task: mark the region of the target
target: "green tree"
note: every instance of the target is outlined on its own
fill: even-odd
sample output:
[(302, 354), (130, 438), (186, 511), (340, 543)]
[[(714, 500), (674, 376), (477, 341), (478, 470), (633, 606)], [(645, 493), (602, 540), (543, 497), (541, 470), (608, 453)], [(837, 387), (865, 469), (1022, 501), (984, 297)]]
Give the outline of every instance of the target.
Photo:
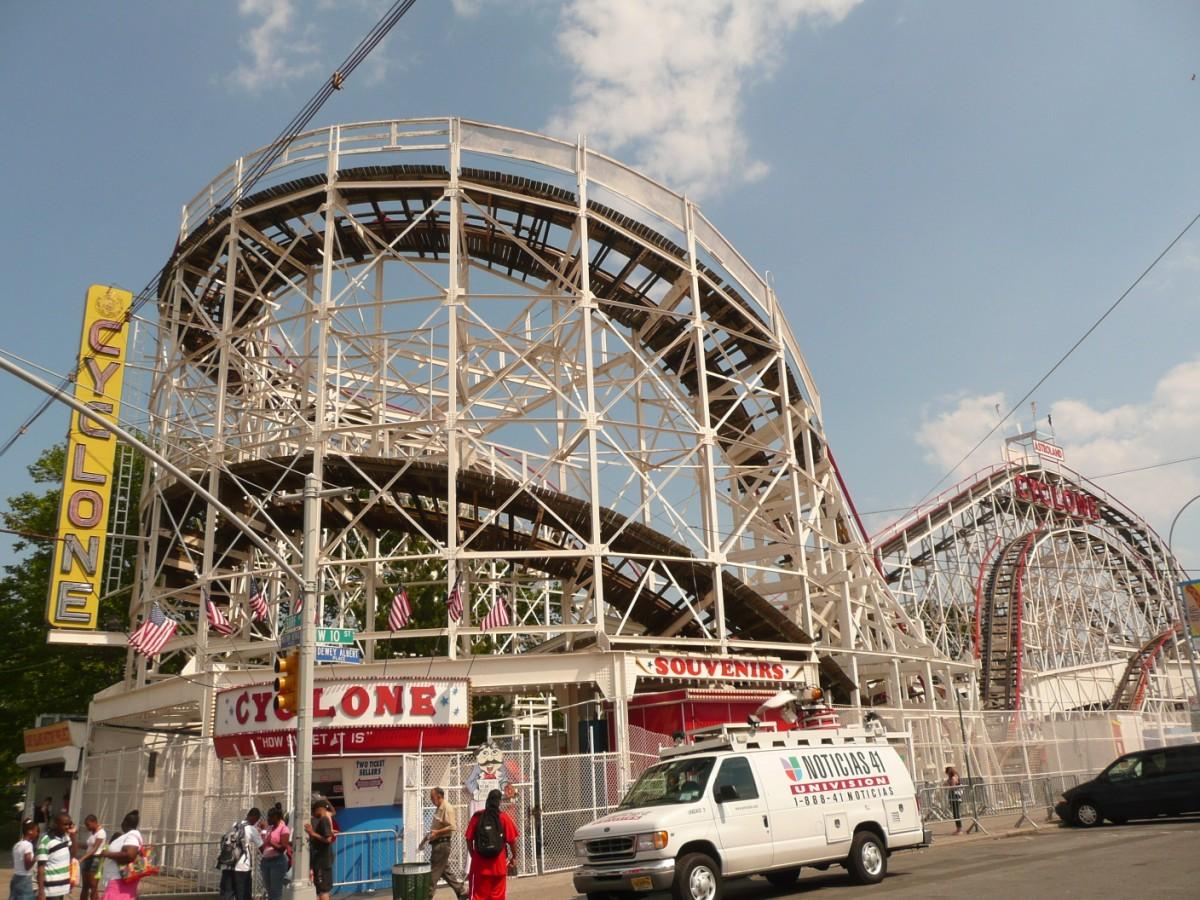
[[(50, 538), (56, 531), (65, 461), (65, 446), (58, 445), (45, 450), (27, 470), (36, 488), (10, 498), (0, 518), (6, 528), (21, 533), (13, 546), (19, 561), (4, 567), (0, 583), (0, 630), (7, 648), (0, 669), (5, 684), (0, 694), (0, 791), (8, 804), (19, 798), (24, 776), (15, 759), (23, 751), (22, 730), (33, 726), (39, 713), (86, 715), (91, 695), (121, 679), (125, 654), (117, 649), (46, 644), (46, 607), (55, 542)], [(101, 603), (100, 629), (124, 630), (128, 595), (124, 591)], [(141, 468), (139, 463), (135, 467), (134, 498)]]

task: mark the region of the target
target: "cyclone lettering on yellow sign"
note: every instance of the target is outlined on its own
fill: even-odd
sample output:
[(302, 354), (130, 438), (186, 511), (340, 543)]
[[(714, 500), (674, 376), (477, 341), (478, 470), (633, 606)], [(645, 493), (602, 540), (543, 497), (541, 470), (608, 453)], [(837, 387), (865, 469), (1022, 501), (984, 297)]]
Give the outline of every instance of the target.
[(98, 414), (97, 419), (72, 411), (54, 561), (47, 612), (48, 623), (54, 628), (95, 630), (97, 626), (117, 438), (103, 423), (118, 418), (125, 363), (128, 327), (127, 318), (133, 294), (107, 286), (93, 285), (88, 289), (74, 395)]

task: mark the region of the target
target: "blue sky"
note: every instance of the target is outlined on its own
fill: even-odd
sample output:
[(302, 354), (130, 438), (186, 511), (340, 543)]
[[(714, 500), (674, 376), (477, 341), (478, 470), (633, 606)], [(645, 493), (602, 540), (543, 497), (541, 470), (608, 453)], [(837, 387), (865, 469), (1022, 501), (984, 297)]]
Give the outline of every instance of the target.
[[(995, 421), (994, 406), (1017, 400), (1200, 209), (1200, 8), (1193, 2), (884, 2), (880, 0), (687, 0), (584, 2), (420, 0), (387, 41), (323, 111), (316, 123), (449, 113), (571, 136), (586, 129), (591, 142), (699, 198), (707, 214), (757, 268), (769, 271), (823, 395), (827, 430), (860, 510), (900, 508), (919, 499)], [(0, 231), (8, 278), (7, 321), (0, 345), (61, 372), (71, 364), (86, 284), (109, 281), (137, 291), (161, 265), (174, 242), (180, 205), (235, 157), (270, 140), (388, 5), (374, 0), (279, 0), (5, 4), (0, 31), (6, 208)], [(1050, 411), (1071, 465), (1092, 476), (1200, 453), (1200, 225), (1036, 394), (1040, 412)], [(1164, 532), (1180, 502), (1200, 491), (1200, 462), (1100, 479)], [(0, 461), (0, 496), (25, 488), (24, 466), (65, 431), (66, 413), (56, 409)], [(32, 391), (6, 380), (2, 440), (38, 402)], [(1199, 503), (1179, 528), (1186, 565), (1200, 569)], [(991, 444), (959, 473), (999, 460)], [(872, 529), (884, 526), (888, 513), (867, 518)]]

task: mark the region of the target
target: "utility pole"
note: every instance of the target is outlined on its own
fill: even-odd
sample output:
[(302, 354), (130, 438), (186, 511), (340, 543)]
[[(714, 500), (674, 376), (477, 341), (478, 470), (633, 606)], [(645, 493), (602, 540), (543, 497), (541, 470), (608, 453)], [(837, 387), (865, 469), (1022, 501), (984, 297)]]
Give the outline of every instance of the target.
[(297, 703), (292, 795), (294, 806), (292, 822), (293, 835), (297, 836), (294, 845), (293, 876), (284, 895), (290, 900), (315, 900), (316, 891), (309, 877), (309, 847), (300, 824), (308, 819), (312, 780), (313, 736), (314, 729), (313, 700), (315, 677), (315, 644), (317, 620), (319, 608), (318, 572), (320, 505), (320, 493), (316, 474), (306, 473), (303, 491), (302, 592)]

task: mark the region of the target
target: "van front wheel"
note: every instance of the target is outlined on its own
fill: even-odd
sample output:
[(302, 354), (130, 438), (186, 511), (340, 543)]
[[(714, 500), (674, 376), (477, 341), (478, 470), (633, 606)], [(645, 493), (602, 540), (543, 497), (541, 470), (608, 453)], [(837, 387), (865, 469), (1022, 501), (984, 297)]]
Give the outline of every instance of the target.
[(861, 884), (873, 884), (882, 881), (886, 874), (887, 866), (887, 853), (880, 838), (874, 832), (864, 830), (855, 834), (847, 862), (847, 866), (854, 880)]
[(675, 879), (672, 891), (673, 900), (719, 900), (722, 893), (722, 886), (719, 868), (712, 859), (702, 853), (691, 853), (680, 858), (676, 864)]

